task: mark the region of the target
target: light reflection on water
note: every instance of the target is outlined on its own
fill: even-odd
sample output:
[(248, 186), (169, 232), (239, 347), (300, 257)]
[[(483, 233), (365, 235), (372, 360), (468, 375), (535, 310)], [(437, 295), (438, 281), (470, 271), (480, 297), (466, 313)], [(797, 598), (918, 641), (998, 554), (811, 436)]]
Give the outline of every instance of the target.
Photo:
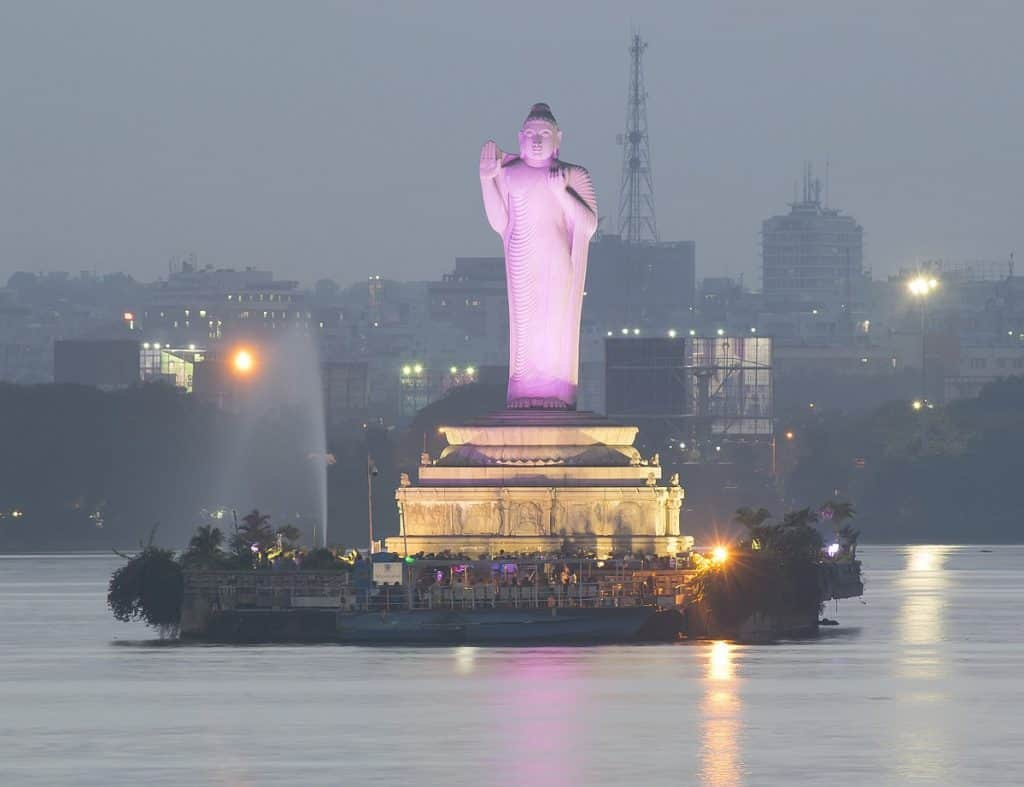
[(945, 663), (940, 657), (940, 647), (945, 635), (945, 609), (948, 599), (950, 575), (945, 566), (950, 547), (918, 545), (909, 548), (906, 560), (906, 570), (900, 575), (897, 586), (901, 603), (899, 617), (905, 674), (909, 677), (939, 677)]
[(942, 712), (929, 712), (929, 707), (941, 708), (945, 699), (945, 684), (952, 670), (945, 644), (952, 578), (947, 563), (953, 547), (932, 545), (914, 545), (907, 549), (905, 568), (895, 584), (899, 601), (898, 675), (909, 683), (905, 701), (918, 707), (920, 712), (900, 718), (891, 730), (896, 742), (893, 759), (894, 775), (902, 779), (925, 780), (940, 784), (949, 780), (948, 748), (950, 744), (947, 720)]
[(742, 704), (736, 683), (734, 662), (737, 646), (727, 641), (715, 641), (710, 645), (701, 713), (702, 736), (700, 777), (701, 783), (713, 785), (735, 785), (740, 783), (741, 770), (739, 746)]
[(547, 658), (542, 651), (528, 650), (504, 665), (501, 686), (503, 700), (497, 703), (494, 724), (498, 732), (493, 747), (496, 755), (495, 773), (506, 774), (512, 783), (542, 787), (550, 785), (585, 784), (584, 759), (586, 751), (583, 735), (588, 712), (588, 697), (576, 690), (581, 666), (571, 654), (557, 648)]
[(717, 642), (635, 647), (567, 648), (152, 647), (152, 632), (112, 621), (104, 605), (105, 586), (118, 558), (6, 557), (0, 566), (0, 785), (261, 785), (278, 784), (553, 785), (770, 784), (820, 783), (824, 774), (848, 784), (900, 784), (915, 780), (946, 784), (1008, 783), (1024, 770), (1024, 638), (1018, 599), (1024, 595), (1024, 547), (924, 547), (860, 548), (866, 569), (867, 596), (828, 609), (843, 624), (815, 640), (762, 646)]

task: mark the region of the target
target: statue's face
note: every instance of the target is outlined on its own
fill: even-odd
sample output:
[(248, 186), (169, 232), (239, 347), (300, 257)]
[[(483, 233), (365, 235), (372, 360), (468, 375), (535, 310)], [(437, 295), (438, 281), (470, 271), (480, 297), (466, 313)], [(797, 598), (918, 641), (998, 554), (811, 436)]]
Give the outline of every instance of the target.
[(529, 162), (546, 162), (555, 156), (560, 146), (561, 138), (561, 133), (556, 126), (547, 121), (534, 119), (526, 122), (519, 133), (520, 153), (521, 157)]

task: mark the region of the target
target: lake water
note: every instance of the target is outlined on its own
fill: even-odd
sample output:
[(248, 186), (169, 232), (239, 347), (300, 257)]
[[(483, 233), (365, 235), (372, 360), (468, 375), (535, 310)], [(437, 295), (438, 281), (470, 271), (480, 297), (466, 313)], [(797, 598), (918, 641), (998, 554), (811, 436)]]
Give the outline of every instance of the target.
[(105, 607), (106, 581), (120, 560), (111, 556), (0, 556), (0, 785), (470, 785), (793, 784), (798, 782), (988, 784), (1024, 783), (1024, 547), (862, 547), (867, 595), (827, 608), (843, 624), (814, 640), (755, 646), (718, 642), (640, 646), (549, 648), (367, 648), (347, 646), (189, 646), (160, 644), (146, 627), (115, 622)]

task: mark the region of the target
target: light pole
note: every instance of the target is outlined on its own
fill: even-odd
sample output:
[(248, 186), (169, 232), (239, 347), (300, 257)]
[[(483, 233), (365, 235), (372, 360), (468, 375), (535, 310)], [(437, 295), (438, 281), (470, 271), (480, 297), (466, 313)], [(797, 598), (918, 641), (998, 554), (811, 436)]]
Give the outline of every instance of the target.
[[(915, 400), (914, 405), (914, 410), (920, 410), (924, 407), (930, 409), (930, 405), (927, 394), (926, 353), (926, 306), (928, 297), (940, 284), (934, 276), (921, 272), (907, 282), (907, 288), (910, 294), (918, 299), (920, 306), (921, 345), (921, 371), (920, 406)], [(923, 411), (921, 415), (920, 426), (921, 436), (921, 447), (922, 453), (926, 452), (928, 439), (926, 424)]]
[(938, 287), (939, 283), (935, 277), (921, 272), (907, 282), (907, 288), (910, 294), (918, 299), (920, 307), (921, 343), (921, 400), (927, 400), (926, 353), (925, 339), (926, 335), (926, 307), (928, 296)]
[(368, 453), (367, 460), (367, 487), (369, 546), (369, 554), (372, 558), (374, 551), (373, 516), (372, 480), (379, 472), (377, 467), (372, 457)]

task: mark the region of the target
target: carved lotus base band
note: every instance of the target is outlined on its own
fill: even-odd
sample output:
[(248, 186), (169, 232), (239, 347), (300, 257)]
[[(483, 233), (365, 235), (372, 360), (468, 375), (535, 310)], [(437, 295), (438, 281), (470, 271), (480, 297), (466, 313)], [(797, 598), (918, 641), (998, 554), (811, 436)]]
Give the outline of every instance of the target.
[(563, 410), (567, 410), (572, 409), (569, 404), (559, 399), (551, 397), (525, 397), (513, 399), (508, 402), (508, 408), (513, 409)]

